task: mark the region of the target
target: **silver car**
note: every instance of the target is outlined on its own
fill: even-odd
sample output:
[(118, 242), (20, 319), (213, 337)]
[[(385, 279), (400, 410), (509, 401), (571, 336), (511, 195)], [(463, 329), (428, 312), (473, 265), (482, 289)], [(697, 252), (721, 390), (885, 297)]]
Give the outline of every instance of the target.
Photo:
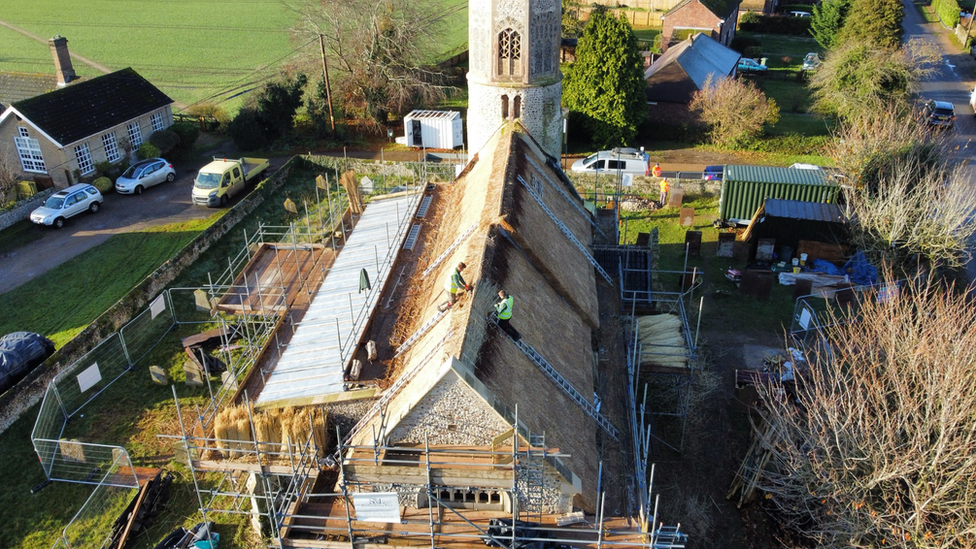
[(140, 194), (147, 188), (165, 182), (173, 182), (176, 177), (173, 165), (161, 158), (152, 158), (138, 162), (127, 169), (117, 180), (115, 184), (116, 191), (121, 194)]
[(44, 205), (34, 210), (29, 217), (34, 224), (52, 226), (59, 229), (63, 227), (66, 219), (87, 211), (93, 213), (98, 212), (103, 201), (103, 197), (97, 188), (89, 184), (76, 184), (53, 194), (45, 201)]

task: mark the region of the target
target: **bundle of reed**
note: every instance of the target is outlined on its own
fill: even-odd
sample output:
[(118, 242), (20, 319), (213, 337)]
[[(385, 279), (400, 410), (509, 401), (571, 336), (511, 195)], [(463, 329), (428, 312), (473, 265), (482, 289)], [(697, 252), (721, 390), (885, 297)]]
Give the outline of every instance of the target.
[(654, 315), (638, 317), (638, 338), (641, 344), (641, 364), (655, 364), (661, 366), (683, 368), (687, 367), (687, 357), (688, 351), (684, 335), (682, 333), (682, 322), (678, 316), (669, 314)]
[(295, 409), (290, 407), (282, 409), (279, 417), (281, 438), (280, 439), (280, 447), (279, 451), (283, 454), (287, 455), (289, 452), (289, 444), (291, 444), (293, 440), (291, 432), (295, 413)]
[(325, 456), (328, 445), (329, 438), (327, 429), (328, 425), (326, 412), (324, 408), (319, 408), (313, 412), (312, 431), (315, 445), (317, 449), (317, 454), (320, 458)]
[(356, 179), (356, 173), (352, 170), (348, 170), (341, 175), (340, 182), (347, 192), (350, 211), (355, 214), (361, 214), (363, 211), (363, 206), (359, 183)]
[[(214, 428), (215, 446), (222, 457), (229, 457), (228, 428), (231, 423), (230, 418), (230, 408), (223, 408), (216, 416), (214, 423)], [(235, 426), (236, 429), (236, 422), (234, 422)]]
[(258, 447), (261, 452), (273, 452), (277, 450), (281, 439), (280, 426), (278, 420), (279, 411), (276, 409), (259, 412), (254, 414), (254, 440), (259, 443)]
[(291, 443), (296, 446), (300, 446), (304, 445), (311, 435), (311, 419), (308, 410), (303, 408), (295, 412), (291, 425)]

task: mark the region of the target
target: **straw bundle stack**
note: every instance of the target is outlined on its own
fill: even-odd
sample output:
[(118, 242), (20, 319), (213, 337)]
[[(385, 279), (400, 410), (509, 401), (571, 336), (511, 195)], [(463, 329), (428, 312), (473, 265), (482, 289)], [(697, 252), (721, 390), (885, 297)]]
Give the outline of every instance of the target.
[(215, 444), (222, 457), (229, 457), (229, 444), (225, 441), (229, 440), (228, 431), (228, 427), (231, 423), (229, 420), (230, 408), (225, 408), (216, 415), (214, 429)]
[(341, 175), (340, 182), (347, 192), (350, 211), (355, 214), (361, 214), (363, 211), (363, 203), (360, 191), (359, 183), (356, 179), (356, 173), (352, 170), (348, 170)]
[(641, 364), (654, 364), (662, 366), (683, 368), (687, 367), (687, 355), (688, 351), (684, 336), (681, 331), (682, 323), (678, 316), (669, 314), (654, 315), (638, 317), (638, 339), (642, 345), (641, 358)]
[(292, 440), (292, 425), (295, 414), (295, 409), (290, 407), (280, 410), (279, 416), (280, 434), (281, 436), (280, 441), (279, 452), (286, 454), (289, 452), (289, 445)]

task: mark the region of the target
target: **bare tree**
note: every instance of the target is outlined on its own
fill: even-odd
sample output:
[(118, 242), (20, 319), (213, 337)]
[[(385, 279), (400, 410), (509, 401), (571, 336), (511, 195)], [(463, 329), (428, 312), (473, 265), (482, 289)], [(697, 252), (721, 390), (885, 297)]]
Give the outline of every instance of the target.
[[(887, 264), (909, 272), (920, 267), (960, 269), (969, 259), (969, 242), (976, 232), (976, 193), (964, 173), (957, 169), (949, 170), (944, 159), (947, 148), (944, 134), (934, 133), (918, 118), (909, 114), (864, 118), (841, 124), (831, 145), (830, 155), (846, 178), (844, 206), (853, 243), (879, 264)], [(898, 112), (891, 106), (889, 113)]]
[(795, 396), (785, 397), (768, 384), (760, 388), (768, 428), (762, 442), (772, 458), (759, 484), (784, 525), (812, 540), (818, 547), (897, 548), (975, 547), (976, 543), (976, 426), (976, 311), (965, 297), (923, 282), (911, 282), (896, 297), (864, 299), (856, 319), (833, 313), (825, 333), (831, 351), (810, 357), (810, 374), (797, 380)]
[[(301, 16), (293, 32), (303, 41), (323, 37), (335, 97), (341, 104), (341, 110), (357, 117), (371, 130), (379, 131), (387, 112), (403, 114), (411, 108), (435, 103), (445, 97), (444, 73), (431, 63), (437, 54), (437, 40), (446, 12), (442, 5), (423, 0), (298, 0), (291, 8)], [(465, 5), (459, 4), (446, 11), (461, 9)], [(321, 60), (310, 59), (321, 64)]]
[(779, 119), (779, 109), (774, 100), (769, 98), (751, 82), (726, 77), (715, 82), (709, 74), (703, 88), (695, 93), (690, 104), (691, 109), (700, 113), (701, 120), (709, 126), (712, 143), (725, 146), (733, 146), (744, 142), (760, 134), (765, 124), (775, 124)]

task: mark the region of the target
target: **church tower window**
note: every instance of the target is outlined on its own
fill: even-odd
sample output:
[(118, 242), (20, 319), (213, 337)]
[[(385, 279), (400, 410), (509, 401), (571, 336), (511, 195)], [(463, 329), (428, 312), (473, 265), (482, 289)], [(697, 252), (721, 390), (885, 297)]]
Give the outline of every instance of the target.
[(519, 33), (511, 28), (507, 28), (499, 33), (498, 38), (498, 74), (501, 76), (519, 76), (521, 73), (521, 41)]

